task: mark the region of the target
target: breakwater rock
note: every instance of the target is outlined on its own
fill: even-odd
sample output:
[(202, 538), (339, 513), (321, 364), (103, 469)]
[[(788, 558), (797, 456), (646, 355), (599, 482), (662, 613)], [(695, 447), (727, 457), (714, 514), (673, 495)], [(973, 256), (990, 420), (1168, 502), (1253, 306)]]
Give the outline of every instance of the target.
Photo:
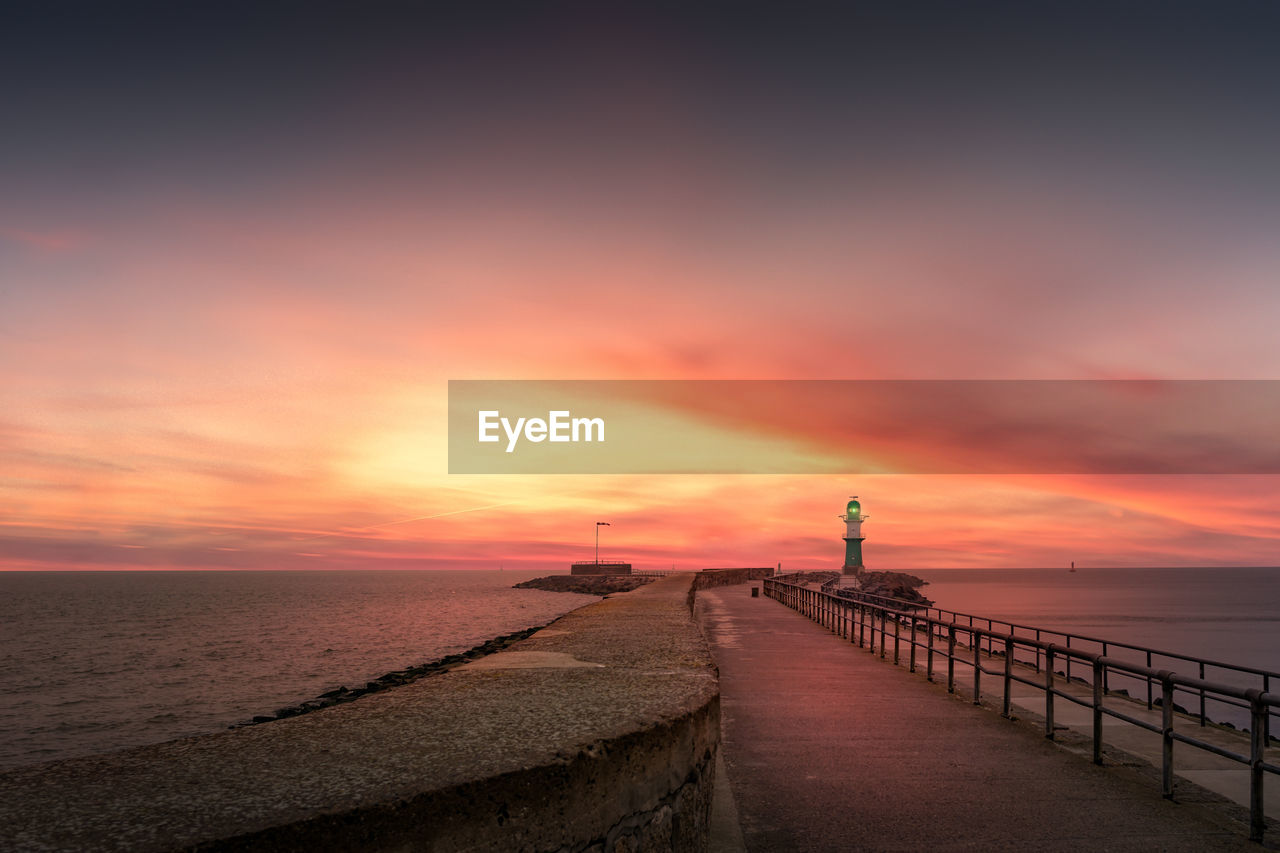
[(268, 715), (255, 715), (252, 719), (230, 725), (232, 729), (269, 722), (299, 715), (353, 700), (372, 693), (407, 684), (424, 677), (444, 672), (473, 660), (501, 650), (532, 635), (546, 626), (537, 626), (494, 638), (460, 653), (449, 655), (439, 659), (402, 670), (387, 673), (363, 685), (352, 688), (341, 686), (300, 704), (279, 709)]
[(536, 589), (557, 592), (569, 592), (594, 595), (604, 595), (631, 591), (652, 582), (655, 578), (634, 575), (590, 576), (555, 575), (534, 579), (513, 585), (514, 589)]
[(929, 606), (934, 603), (920, 592), (920, 588), (926, 586), (928, 582), (916, 576), (906, 573), (890, 571), (866, 571), (859, 576), (861, 586), (860, 591), (868, 594), (898, 599), (922, 606)]
[[(917, 576), (902, 572), (861, 570), (854, 576), (857, 580), (857, 587), (841, 587), (836, 593), (842, 596), (856, 599), (858, 593), (869, 595), (899, 599), (921, 607), (931, 606), (934, 602), (926, 597), (920, 590), (929, 583)], [(826, 584), (841, 578), (843, 572), (831, 570), (819, 571), (806, 571), (789, 573), (781, 577), (789, 582), (804, 584)]]

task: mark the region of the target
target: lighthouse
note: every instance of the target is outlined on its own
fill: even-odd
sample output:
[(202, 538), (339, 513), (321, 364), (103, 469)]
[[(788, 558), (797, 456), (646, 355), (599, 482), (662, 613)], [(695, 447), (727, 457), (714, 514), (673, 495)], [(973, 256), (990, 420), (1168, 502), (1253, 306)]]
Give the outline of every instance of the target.
[(846, 544), (844, 564), (841, 572), (846, 575), (857, 575), (863, 570), (862, 543), (864, 538), (861, 533), (861, 523), (868, 517), (862, 513), (860, 503), (856, 496), (852, 496), (847, 505), (846, 514), (840, 517), (845, 521), (846, 529), (844, 539)]

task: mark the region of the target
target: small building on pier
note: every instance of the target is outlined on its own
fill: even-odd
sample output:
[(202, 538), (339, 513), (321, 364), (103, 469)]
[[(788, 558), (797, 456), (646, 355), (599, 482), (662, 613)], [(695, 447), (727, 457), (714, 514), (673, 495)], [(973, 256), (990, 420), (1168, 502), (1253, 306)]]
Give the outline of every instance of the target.
[(619, 561), (607, 561), (595, 560), (591, 561), (576, 562), (571, 564), (571, 575), (632, 575), (632, 564)]

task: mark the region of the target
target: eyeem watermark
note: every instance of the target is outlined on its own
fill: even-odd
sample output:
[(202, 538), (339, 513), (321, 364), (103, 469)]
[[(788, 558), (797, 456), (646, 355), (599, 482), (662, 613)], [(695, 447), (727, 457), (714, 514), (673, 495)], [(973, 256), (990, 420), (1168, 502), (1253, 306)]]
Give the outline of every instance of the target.
[(1280, 380), (685, 380), (450, 380), (449, 385), (449, 472), (466, 474), (1280, 474)]
[(603, 418), (573, 418), (568, 410), (550, 410), (546, 419), (535, 417), (531, 418), (519, 417), (513, 422), (496, 410), (483, 410), (478, 412), (478, 441), (482, 443), (492, 443), (501, 441), (499, 430), (505, 435), (507, 442), (505, 453), (513, 453), (521, 437), (530, 442), (537, 443), (547, 441), (556, 443), (601, 442), (605, 440), (605, 423)]

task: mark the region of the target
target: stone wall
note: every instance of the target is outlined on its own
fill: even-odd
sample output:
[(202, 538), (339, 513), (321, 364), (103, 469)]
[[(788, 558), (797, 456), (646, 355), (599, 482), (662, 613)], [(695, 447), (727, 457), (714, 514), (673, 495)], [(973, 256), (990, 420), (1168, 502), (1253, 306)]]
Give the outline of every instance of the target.
[(332, 708), (247, 728), (0, 774), (0, 848), (7, 850), (299, 850), (704, 851), (716, 754), (719, 741), (719, 696), (710, 654), (689, 610), (692, 576), (666, 577), (638, 590), (581, 608), (510, 648), (442, 674)]
[(701, 570), (695, 577), (695, 589), (703, 589), (716, 586), (744, 583), (773, 576), (775, 569), (771, 567), (751, 567), (749, 568), (718, 568)]

